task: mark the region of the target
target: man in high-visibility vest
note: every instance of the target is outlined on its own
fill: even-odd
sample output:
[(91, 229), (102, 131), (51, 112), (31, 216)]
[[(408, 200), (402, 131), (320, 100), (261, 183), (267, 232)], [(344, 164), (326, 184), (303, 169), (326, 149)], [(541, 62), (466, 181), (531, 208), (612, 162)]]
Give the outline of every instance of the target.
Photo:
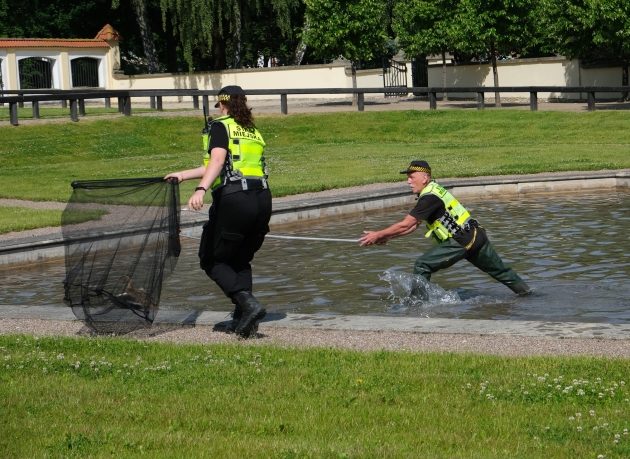
[(419, 198), (415, 206), (404, 219), (380, 231), (365, 231), (360, 240), (360, 245), (365, 246), (384, 243), (393, 238), (410, 234), (424, 221), (428, 230), (424, 237), (433, 237), (438, 244), (417, 258), (414, 267), (414, 274), (422, 275), (425, 279), (430, 280), (432, 273), (451, 266), (460, 260), (465, 259), (508, 287), (516, 294), (525, 295), (533, 292), (514, 270), (504, 264), (486, 235), (485, 231), (463, 206), (447, 190), (432, 179), (430, 166), (426, 161), (414, 160), (401, 174), (407, 174), (407, 182)]

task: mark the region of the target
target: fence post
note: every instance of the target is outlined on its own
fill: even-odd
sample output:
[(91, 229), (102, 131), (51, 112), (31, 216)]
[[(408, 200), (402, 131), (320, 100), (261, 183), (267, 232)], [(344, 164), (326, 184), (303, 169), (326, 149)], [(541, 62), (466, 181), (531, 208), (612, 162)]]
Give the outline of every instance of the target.
[(282, 93), (281, 96), (281, 113), (286, 115), (287, 113), (288, 115), (288, 106), (287, 95), (286, 93)]
[(104, 107), (109, 109), (110, 107), (111, 109), (111, 102), (110, 98), (105, 98), (104, 101)]
[(131, 111), (132, 113), (131, 106), (131, 98), (128, 94), (127, 96), (123, 97), (123, 114), (126, 116), (131, 116)]
[(479, 110), (483, 110), (485, 107), (484, 92), (477, 92), (477, 107)]
[(18, 103), (16, 102), (9, 102), (10, 120), (10, 121), (13, 126), (17, 126), (18, 124)]
[(84, 117), (86, 115), (85, 108), (85, 100), (83, 99), (79, 99), (78, 102), (79, 115)]
[(39, 103), (38, 101), (33, 101), (32, 103), (33, 119), (38, 119), (40, 118)]
[(70, 116), (72, 121), (77, 122), (78, 120), (78, 103), (77, 99), (70, 99)]
[(357, 94), (358, 98), (357, 97), (358, 111), (364, 111), (364, 93), (361, 92)]
[(193, 102), (193, 109), (198, 110), (199, 108), (199, 97), (198, 95), (194, 95), (192, 96)]
[(150, 96), (150, 109), (156, 109), (156, 100), (155, 96)]
[(157, 96), (156, 98), (157, 110), (159, 111), (163, 111), (163, 103), (162, 96)]
[(68, 105), (67, 104), (68, 101), (66, 99), (62, 99), (60, 103), (61, 103), (61, 108), (67, 108)]
[(593, 91), (589, 91), (588, 94), (588, 111), (594, 111), (595, 109), (595, 92)]
[(118, 111), (119, 113), (123, 113), (123, 99), (122, 97), (118, 97), (117, 99)]
[(431, 91), (428, 93), (429, 97), (429, 108), (432, 110), (436, 110), (437, 108), (437, 94), (435, 91)]
[(537, 92), (533, 91), (531, 91), (530, 94), (530, 110), (533, 111), (537, 111), (538, 109)]

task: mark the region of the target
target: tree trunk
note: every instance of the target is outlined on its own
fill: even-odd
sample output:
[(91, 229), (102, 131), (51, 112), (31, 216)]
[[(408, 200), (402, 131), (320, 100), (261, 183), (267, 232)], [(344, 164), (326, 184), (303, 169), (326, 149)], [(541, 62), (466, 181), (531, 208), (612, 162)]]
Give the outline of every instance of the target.
[(159, 63), (155, 46), (147, 17), (145, 0), (131, 0), (132, 5), (136, 15), (136, 19), (139, 26), (145, 55), (147, 61), (149, 73), (157, 73), (159, 70)]
[[(629, 71), (630, 61), (624, 60), (622, 63), (622, 86), (629, 86)], [(622, 95), (622, 101), (629, 100), (629, 92), (625, 91)]]
[[(497, 60), (496, 56), (497, 52), (493, 43), (491, 49), (491, 59), (493, 72), (494, 86), (497, 87), (499, 86), (499, 82), (497, 66)], [(501, 107), (501, 99), (500, 94), (497, 90), (495, 93), (495, 107)]]
[[(352, 88), (355, 89), (357, 88), (357, 80), (356, 67), (354, 61), (352, 61), (351, 64), (352, 84)], [(358, 94), (354, 92), (352, 100), (352, 106), (357, 108), (358, 104)]]
[[(301, 39), (297, 46), (295, 51), (294, 58), (294, 65), (301, 65), (307, 47), (304, 41)], [(304, 35), (309, 29), (309, 25), (308, 18), (306, 18), (305, 21), (302, 34)]]
[(305, 54), (307, 47), (303, 40), (300, 40), (299, 44), (297, 45), (296, 50), (294, 56), (294, 65), (298, 65), (297, 66), (301, 65), (301, 63)]
[(239, 2), (235, 2), (234, 5), (233, 15), (234, 23), (234, 40), (235, 44), (234, 57), (234, 68), (242, 68), (241, 59), (242, 40), (241, 33), (242, 29), (241, 18), (241, 10)]
[(226, 60), (225, 47), (223, 43), (222, 38), (218, 31), (218, 27), (213, 27), (212, 34), (212, 68), (215, 70), (221, 70), (226, 68)]
[[(442, 53), (442, 71), (443, 89), (447, 88), (446, 87), (446, 61), (445, 63), (446, 57), (446, 52), (443, 48)], [(443, 94), (443, 100), (447, 101), (448, 99), (448, 93), (445, 91)]]

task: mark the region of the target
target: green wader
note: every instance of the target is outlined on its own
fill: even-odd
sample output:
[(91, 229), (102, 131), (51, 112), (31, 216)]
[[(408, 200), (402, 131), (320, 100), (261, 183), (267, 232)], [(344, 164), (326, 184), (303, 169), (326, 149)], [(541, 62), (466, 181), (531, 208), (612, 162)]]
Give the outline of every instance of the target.
[(474, 265), (511, 289), (514, 293), (523, 295), (531, 292), (530, 288), (518, 275), (515, 271), (505, 265), (488, 239), (472, 256), (465, 248), (451, 238), (444, 241), (440, 242), (436, 246), (417, 258), (414, 267), (414, 274), (418, 274), (430, 281), (431, 274), (440, 270), (451, 266), (462, 259), (466, 259)]

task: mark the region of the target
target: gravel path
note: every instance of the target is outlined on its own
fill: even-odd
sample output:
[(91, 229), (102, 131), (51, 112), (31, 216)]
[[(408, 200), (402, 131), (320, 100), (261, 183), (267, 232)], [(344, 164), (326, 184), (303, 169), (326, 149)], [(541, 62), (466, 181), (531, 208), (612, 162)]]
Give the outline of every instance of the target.
[[(323, 348), (339, 348), (366, 351), (386, 350), (393, 351), (474, 353), (505, 356), (591, 356), (630, 359), (630, 339), (595, 339), (547, 338), (501, 335), (488, 335), (369, 331), (316, 329), (308, 328), (286, 328), (261, 324), (258, 338), (245, 340), (220, 332), (215, 332), (208, 326), (159, 325), (125, 335), (124, 338), (160, 342), (210, 344), (219, 343), (232, 343), (240, 345), (267, 345), (296, 348), (318, 347)], [(66, 321), (31, 319), (0, 319), (0, 334), (26, 334), (36, 336), (91, 336), (90, 330), (79, 321)]]

